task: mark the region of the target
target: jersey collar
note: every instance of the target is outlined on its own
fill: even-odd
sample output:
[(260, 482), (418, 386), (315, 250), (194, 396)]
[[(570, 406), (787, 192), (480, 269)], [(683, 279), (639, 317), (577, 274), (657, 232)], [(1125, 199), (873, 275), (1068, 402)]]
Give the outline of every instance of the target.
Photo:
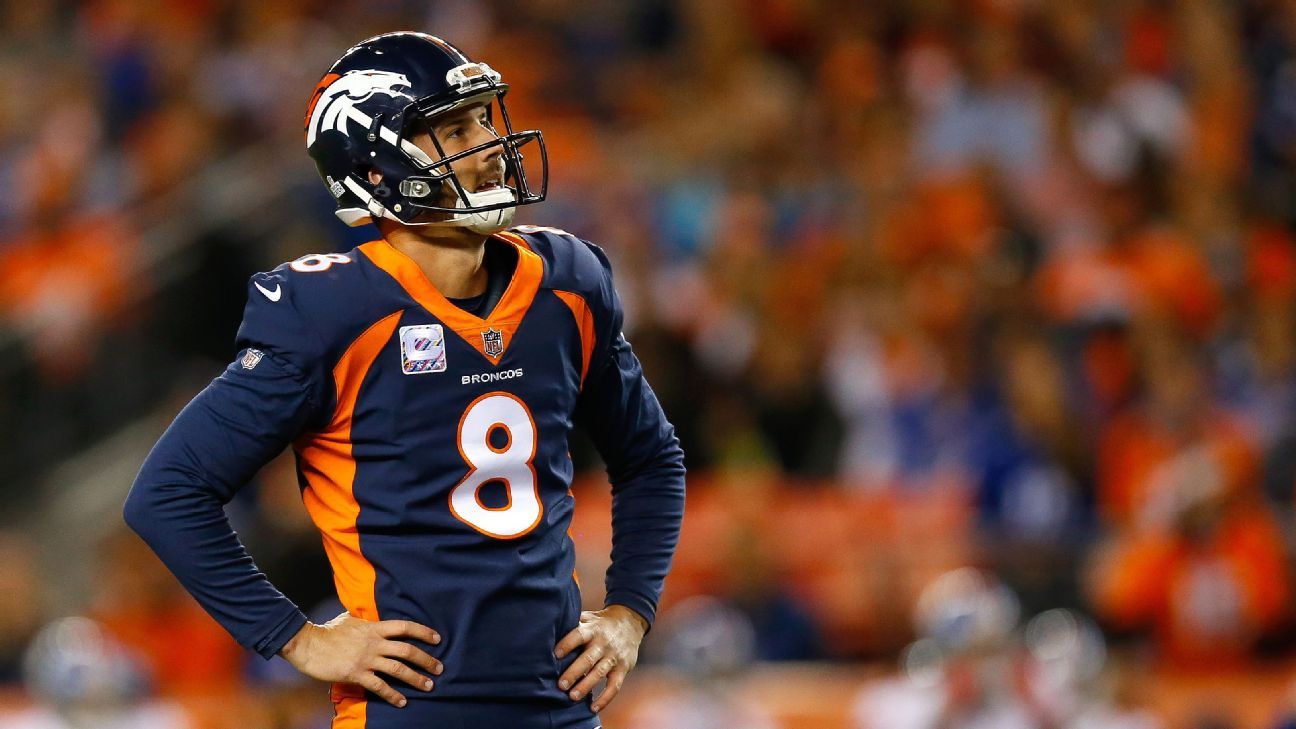
[(498, 365), (539, 289), (543, 273), (543, 260), (528, 247), (507, 236), (495, 235), (496, 240), (516, 248), (518, 256), (517, 265), (509, 284), (499, 301), (486, 318), (480, 318), (454, 305), (432, 284), (413, 260), (382, 239), (363, 244), (358, 248), (369, 260), (392, 277), (413, 299), (492, 363)]

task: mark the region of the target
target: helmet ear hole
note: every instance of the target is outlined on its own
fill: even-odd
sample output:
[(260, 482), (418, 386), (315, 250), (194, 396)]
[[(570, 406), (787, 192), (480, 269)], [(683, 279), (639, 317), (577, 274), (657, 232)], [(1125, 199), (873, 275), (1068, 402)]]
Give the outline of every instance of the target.
[(368, 182), (372, 187), (372, 193), (375, 198), (386, 198), (392, 196), (392, 190), (386, 183), (385, 177), (383, 173), (378, 167), (370, 165), (371, 166), (358, 166), (353, 174), (354, 177)]

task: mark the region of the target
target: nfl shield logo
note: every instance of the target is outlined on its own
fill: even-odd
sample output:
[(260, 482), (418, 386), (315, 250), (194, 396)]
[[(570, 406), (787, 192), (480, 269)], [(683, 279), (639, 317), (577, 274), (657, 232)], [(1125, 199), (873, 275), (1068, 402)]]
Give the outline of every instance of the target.
[(492, 328), (485, 331), (481, 332), (484, 352), (490, 357), (495, 358), (499, 357), (503, 351), (503, 337), (501, 331)]

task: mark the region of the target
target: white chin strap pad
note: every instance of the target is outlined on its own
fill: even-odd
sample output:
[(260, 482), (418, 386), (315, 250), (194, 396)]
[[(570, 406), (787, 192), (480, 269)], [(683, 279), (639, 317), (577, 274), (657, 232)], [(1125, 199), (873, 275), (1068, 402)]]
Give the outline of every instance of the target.
[[(489, 235), (507, 228), (512, 222), (516, 209), (515, 205), (495, 210), (462, 214), (455, 216), (454, 222), (480, 234)], [(480, 207), (517, 201), (512, 189), (502, 187), (481, 192), (466, 192), (467, 201), (471, 207)], [(458, 207), (466, 207), (461, 197)]]

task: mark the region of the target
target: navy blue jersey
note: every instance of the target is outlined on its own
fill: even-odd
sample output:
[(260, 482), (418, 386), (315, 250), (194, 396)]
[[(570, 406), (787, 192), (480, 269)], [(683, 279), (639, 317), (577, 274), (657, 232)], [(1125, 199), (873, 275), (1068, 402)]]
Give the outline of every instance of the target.
[(607, 464), (613, 488), (613, 555), (607, 578), (607, 603), (626, 605), (652, 622), (683, 514), (683, 461), (677, 440), (621, 331), (622, 315), (607, 261), (598, 247), (552, 229), (519, 228), (486, 241), (516, 249), (517, 265), (506, 290), (484, 320), (457, 307), (438, 292), (411, 259), (380, 239), (343, 254), (311, 255), (252, 278), (236, 361), (183, 411), (147, 460), (127, 503), (126, 518), (151, 544), (203, 605), (245, 645), (271, 656), (304, 624), (300, 611), (264, 580), (229, 528), (219, 508), (259, 467), (290, 443), (295, 453), (305, 506), (322, 535), (339, 597), (350, 613), (368, 620), (410, 619), (441, 632), (440, 646), (421, 646), (442, 660), (446, 668), (431, 695), (401, 688), (410, 705), (397, 710), (353, 687), (335, 686), (339, 727), (419, 726), (449, 717), (454, 702), (524, 701), (560, 713), (575, 707), (555, 683), (570, 660), (554, 659), (554, 644), (577, 624), (580, 606), (572, 542), (567, 533), (573, 507), (568, 435), (578, 423), (588, 431)]

